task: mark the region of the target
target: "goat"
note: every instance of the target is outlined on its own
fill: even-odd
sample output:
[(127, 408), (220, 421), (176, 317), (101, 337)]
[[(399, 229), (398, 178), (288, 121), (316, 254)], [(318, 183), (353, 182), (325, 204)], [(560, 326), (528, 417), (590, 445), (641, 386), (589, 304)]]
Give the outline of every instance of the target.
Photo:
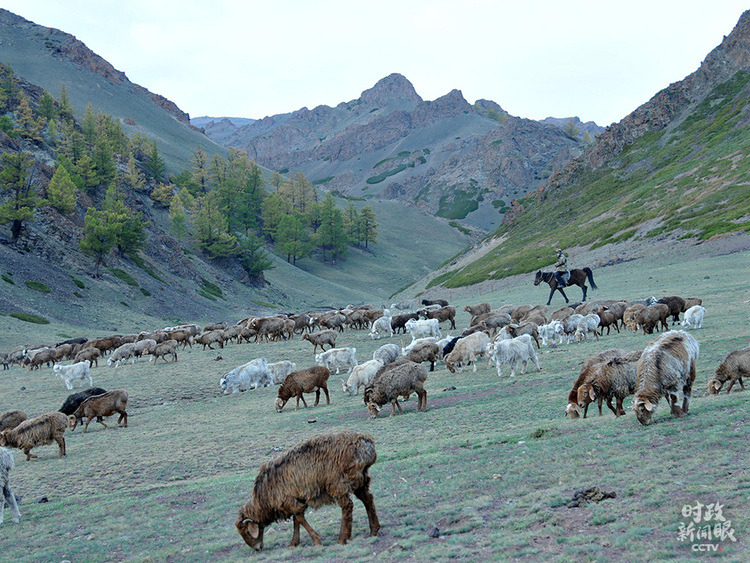
[(425, 310), (420, 312), (425, 319), (437, 319), (438, 323), (448, 321), (451, 329), (456, 329), (455, 321), (456, 309), (452, 306), (445, 306), (447, 307), (442, 307), (435, 310)]
[(684, 311), (684, 319), (681, 324), (687, 328), (693, 328), (700, 329), (702, 328), (702, 324), (706, 309), (700, 305), (695, 305)]
[(271, 383), (275, 385), (280, 383), (287, 375), (296, 369), (296, 363), (289, 360), (283, 360), (278, 362), (268, 364), (268, 371), (271, 376)]
[(30, 453), (31, 449), (49, 444), (54, 440), (58, 445), (60, 458), (66, 455), (66, 448), (64, 433), (68, 425), (68, 419), (64, 414), (57, 412), (50, 412), (24, 421), (14, 428), (7, 428), (0, 433), (0, 446), (17, 448), (24, 452), (28, 461), (38, 456)]
[(348, 371), (357, 365), (356, 354), (356, 348), (350, 347), (345, 348), (333, 348), (315, 355), (315, 360), (317, 364), (322, 365), (329, 369), (335, 368), (338, 375), (343, 367)]
[(464, 306), (464, 311), (469, 313), (470, 317), (473, 317), (482, 314), (491, 313), (491, 305), (486, 302), (477, 304), (473, 305), (468, 305)]
[(412, 341), (426, 337), (434, 337), (438, 338), (442, 336), (439, 326), (439, 320), (434, 318), (433, 319), (419, 320), (410, 320), (405, 323), (405, 329), (412, 335)]
[(373, 359), (381, 361), (385, 365), (395, 362), (399, 358), (401, 351), (399, 347), (395, 344), (390, 343), (382, 346), (373, 352)]
[[(598, 400), (599, 415), (602, 416), (602, 401), (606, 400), (608, 408), (618, 417), (626, 414), (623, 405), (623, 400), (634, 393), (637, 380), (637, 362), (643, 352), (639, 350), (622, 356), (614, 357), (594, 366), (591, 374), (577, 390), (577, 404), (580, 409), (587, 410), (589, 403)], [(611, 400), (616, 399), (616, 408), (612, 406)]]
[(67, 417), (67, 422), (71, 430), (75, 429), (79, 421), (84, 418), (88, 419), (82, 432), (86, 433), (89, 425), (94, 418), (107, 429), (109, 427), (103, 422), (103, 418), (110, 416), (116, 413), (120, 414), (117, 424), (127, 428), (127, 420), (128, 416), (126, 410), (128, 399), (128, 394), (125, 390), (119, 389), (94, 396), (85, 399), (72, 414)]
[(27, 416), (25, 412), (18, 410), (11, 410), (0, 413), (0, 431), (14, 428), (24, 421), (27, 420)]
[(598, 328), (600, 324), (600, 317), (596, 314), (592, 313), (584, 316), (579, 322), (575, 331), (575, 336), (576, 342), (587, 341), (587, 333), (593, 332), (598, 342), (599, 338)]
[[(667, 398), (671, 408), (671, 416), (682, 417), (688, 413), (690, 396), (696, 375), (695, 364), (699, 355), (699, 344), (689, 333), (682, 331), (670, 331), (663, 334), (643, 350), (637, 366), (637, 382), (633, 405), (638, 421), (643, 425), (651, 424), (653, 414), (656, 410), (659, 399), (663, 396)], [(682, 408), (677, 404), (679, 392), (683, 395)]]
[(394, 333), (391, 323), (392, 319), (390, 311), (385, 309), (382, 316), (374, 321), (371, 326), (370, 335), (371, 339), (380, 339), (381, 333), (385, 334), (389, 337), (392, 337)]
[(0, 447), (0, 486), (3, 494), (0, 498), (0, 525), (4, 520), (4, 508), (6, 500), (10, 507), (12, 515), (12, 520), (18, 524), (21, 515), (17, 504), (15, 496), (10, 486), (10, 473), (14, 468), (14, 458), (12, 453), (7, 449)]
[(406, 329), (405, 324), (410, 320), (418, 320), (420, 316), (416, 313), (406, 313), (392, 317), (391, 324), (393, 330), (395, 334), (402, 333), (406, 333)]
[(539, 325), (533, 322), (524, 321), (520, 324), (512, 323), (499, 330), (497, 337), (503, 336), (503, 339), (507, 339), (514, 338), (523, 334), (528, 334), (533, 339), (537, 346), (537, 349), (540, 349), (539, 334)]
[(730, 352), (725, 356), (719, 366), (715, 371), (715, 375), (708, 380), (708, 389), (710, 394), (718, 394), (725, 383), (730, 382), (727, 388), (727, 394), (738, 381), (743, 391), (744, 385), (742, 378), (750, 376), (750, 346), (742, 349)]
[(496, 340), (494, 346), (490, 345), (489, 362), (494, 361), (496, 365), (498, 377), (501, 377), (501, 365), (508, 363), (511, 369), (510, 376), (514, 377), (517, 364), (520, 360), (523, 366), (522, 373), (526, 373), (526, 368), (528, 360), (532, 360), (539, 372), (542, 369), (539, 364), (532, 342), (532, 338), (528, 335), (523, 335), (509, 340)]
[[(82, 402), (90, 397), (100, 395), (107, 392), (105, 389), (97, 387), (91, 387), (82, 391), (69, 395), (63, 404), (59, 411), (67, 416), (71, 415), (75, 412)], [(79, 424), (82, 423), (81, 419), (78, 420)]]
[(280, 413), (288, 401), (292, 397), (296, 397), (296, 411), (299, 407), (299, 401), (302, 400), (304, 407), (307, 408), (307, 404), (302, 393), (307, 393), (316, 392), (316, 398), (314, 406), (318, 405), (320, 397), (320, 391), (323, 390), (326, 396), (327, 404), (330, 404), (330, 398), (327, 383), (330, 376), (330, 371), (327, 367), (321, 366), (313, 366), (306, 369), (290, 373), (281, 384), (278, 390), (278, 394), (275, 404), (276, 412)]
[(485, 355), (490, 344), (489, 336), (485, 333), (480, 331), (467, 336), (458, 340), (453, 349), (448, 355), (444, 357), (445, 367), (452, 373), (456, 373), (456, 368), (459, 363), (462, 367), (469, 364), (473, 364), (473, 372), (477, 372), (477, 358)]
[(220, 380), (220, 388), (224, 394), (243, 392), (250, 389), (254, 389), (261, 387), (269, 386), (273, 384), (273, 377), (269, 371), (266, 358), (258, 358), (235, 368), (223, 376)]
[(375, 374), (384, 364), (380, 360), (374, 359), (358, 365), (352, 369), (351, 373), (347, 381), (342, 380), (343, 390), (347, 395), (354, 395), (358, 393), (360, 387), (366, 387)]
[(107, 361), (108, 366), (114, 365), (116, 369), (121, 363), (128, 359), (131, 359), (131, 364), (135, 362), (135, 343), (127, 343), (120, 346), (115, 350)]
[(363, 503), (368, 517), (370, 536), (378, 536), (380, 525), (370, 487), (369, 469), (377, 459), (373, 438), (369, 435), (351, 431), (341, 431), (318, 436), (298, 444), (260, 467), (251, 498), (240, 508), (235, 525), (243, 540), (256, 551), (263, 550), (264, 528), (275, 521), (293, 517), (293, 534), (290, 546), (297, 546), (300, 542), (300, 524), (304, 527), (315, 545), (322, 545), (320, 537), (305, 519), (304, 513), (308, 506), (315, 508), (328, 504), (338, 503), (342, 510), (342, 520), (338, 540), (338, 544), (345, 544), (351, 536), (352, 528), (353, 504), (350, 497), (351, 492)]
[(427, 371), (425, 366), (406, 360), (395, 364), (381, 368), (366, 387), (363, 396), (371, 418), (376, 418), (383, 405), (390, 402), (392, 407), (391, 416), (395, 415), (396, 407), (400, 413), (404, 412), (398, 402), (399, 397), (408, 397), (411, 392), (415, 392), (418, 396), (418, 402), (417, 411), (427, 410), (427, 392), (424, 388), (424, 383), (427, 378)]
[(171, 355), (173, 363), (177, 361), (177, 348), (178, 342), (174, 340), (167, 340), (158, 344), (152, 349), (150, 361), (157, 362), (160, 357), (167, 363), (166, 357)]
[(586, 418), (587, 414), (588, 404), (584, 406), (583, 411), (578, 405), (578, 389), (586, 380), (590, 378), (596, 365), (606, 361), (614, 357), (623, 356), (628, 352), (622, 349), (608, 349), (588, 357), (583, 363), (578, 375), (569, 394), (565, 413), (572, 419), (576, 419), (580, 417)]
[(302, 339), (311, 342), (314, 346), (314, 354), (317, 354), (317, 348), (319, 345), (324, 352), (325, 350), (324, 344), (328, 344), (329, 348), (334, 348), (338, 333), (335, 330), (330, 329), (324, 330), (318, 333), (306, 333), (302, 335)]
[(88, 362), (84, 361), (65, 366), (58, 364), (53, 367), (54, 372), (63, 380), (67, 389), (69, 390), (73, 389), (73, 382), (80, 381), (84, 384), (87, 379), (90, 386), (93, 386), (93, 382)]

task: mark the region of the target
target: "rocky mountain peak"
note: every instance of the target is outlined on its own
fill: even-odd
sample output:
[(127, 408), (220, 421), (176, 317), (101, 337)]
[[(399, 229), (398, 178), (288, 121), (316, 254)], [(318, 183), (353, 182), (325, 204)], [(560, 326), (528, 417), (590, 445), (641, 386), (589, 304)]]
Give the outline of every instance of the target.
[(381, 106), (387, 105), (388, 102), (394, 100), (406, 100), (418, 103), (422, 102), (422, 98), (417, 93), (410, 81), (402, 75), (397, 73), (393, 73), (377, 82), (373, 87), (362, 92), (360, 99), (365, 103), (370, 105)]

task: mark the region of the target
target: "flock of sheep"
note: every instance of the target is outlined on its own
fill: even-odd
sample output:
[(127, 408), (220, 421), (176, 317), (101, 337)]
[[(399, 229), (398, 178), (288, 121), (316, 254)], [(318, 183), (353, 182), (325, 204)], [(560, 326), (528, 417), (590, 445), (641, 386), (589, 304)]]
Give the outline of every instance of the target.
[[(13, 362), (34, 371), (49, 363), (70, 390), (77, 381), (92, 387), (69, 396), (61, 410), (30, 419), (17, 410), (0, 413), (0, 446), (19, 448), (31, 459), (30, 449), (57, 441), (60, 458), (65, 454), (64, 432), (85, 421), (84, 433), (93, 419), (105, 426), (103, 418), (119, 413), (118, 423), (127, 428), (127, 391), (94, 388), (91, 370), (109, 352), (108, 365), (114, 368), (146, 355), (176, 361), (178, 348), (197, 345), (212, 349), (233, 343), (287, 341), (298, 335), (311, 344), (314, 364), (299, 370), (290, 359), (271, 363), (263, 356), (236, 367), (220, 377), (219, 388), (224, 395), (278, 384), (275, 410), (280, 413), (291, 398), (307, 407), (304, 394), (314, 393), (317, 407), (322, 391), (330, 404), (328, 381), (332, 372), (348, 374), (341, 379), (344, 394), (361, 396), (371, 418), (376, 418), (384, 405), (391, 404), (391, 416), (402, 410), (399, 400), (417, 394), (417, 411), (427, 411), (426, 379), (441, 361), (451, 374), (470, 367), (476, 372), (479, 361), (494, 363), (499, 377), (505, 365), (513, 377), (520, 364), (523, 374), (529, 361), (541, 370), (536, 350), (580, 342), (623, 330), (641, 331), (645, 334), (662, 331), (644, 350), (628, 351), (614, 347), (589, 357), (583, 364), (569, 394), (566, 412), (571, 418), (585, 418), (591, 402), (597, 402), (601, 416), (604, 401), (616, 416), (624, 415), (623, 399), (633, 394), (633, 409), (640, 424), (650, 424), (660, 398), (666, 398), (674, 417), (688, 413), (699, 343), (685, 330), (671, 330), (667, 321), (682, 322), (684, 328), (701, 329), (705, 310), (700, 299), (671, 296), (656, 300), (587, 302), (549, 312), (547, 306), (503, 306), (494, 311), (488, 302), (463, 307), (472, 319), (459, 335), (442, 337), (441, 322), (455, 329), (456, 309), (444, 300), (423, 301), (417, 311), (413, 300), (377, 309), (370, 306), (350, 307), (337, 311), (246, 318), (232, 326), (220, 322), (206, 327), (189, 324), (138, 334), (66, 341), (54, 347), (18, 348), (1, 357), (6, 370)], [(261, 467), (251, 498), (240, 510), (235, 526), (246, 543), (255, 549), (263, 548), (263, 528), (272, 522), (292, 517), (294, 527), (292, 546), (299, 543), (299, 526), (303, 526), (317, 545), (321, 539), (304, 518), (304, 509), (337, 502), (343, 511), (339, 544), (351, 537), (352, 515), (351, 492), (365, 504), (372, 536), (381, 528), (369, 486), (368, 468), (377, 460), (373, 440), (369, 435), (346, 431), (322, 435), (292, 448)], [(727, 354), (708, 384), (710, 394), (717, 394), (727, 382), (727, 393), (750, 372), (750, 347)], [(358, 362), (355, 347), (337, 347), (337, 339), (348, 330), (367, 330), (373, 340), (409, 334), (412, 341), (380, 345), (366, 362)], [(16, 522), (20, 515), (8, 481), (14, 457), (0, 447), (0, 483)]]

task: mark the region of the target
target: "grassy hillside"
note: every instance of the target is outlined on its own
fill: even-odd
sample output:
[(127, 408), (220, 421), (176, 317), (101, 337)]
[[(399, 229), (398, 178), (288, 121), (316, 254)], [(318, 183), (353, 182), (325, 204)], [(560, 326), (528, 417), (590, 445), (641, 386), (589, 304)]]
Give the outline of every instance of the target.
[[(129, 428), (90, 426), (88, 433), (67, 432), (68, 457), (58, 460), (56, 446), (38, 448), (39, 459), (27, 463), (18, 451), (11, 485), (21, 497), (21, 524), (11, 523), (8, 511), (0, 539), (0, 553), (12, 553), (16, 561), (62, 560), (81, 561), (236, 561), (241, 560), (354, 561), (449, 560), (494, 561), (521, 558), (537, 561), (659, 561), (692, 559), (691, 543), (678, 540), (679, 527), (689, 522), (682, 514), (683, 506), (720, 502), (738, 541), (718, 541), (724, 560), (745, 561), (749, 558), (750, 480), (748, 469), (747, 391), (708, 397), (705, 383), (726, 352), (748, 345), (747, 316), (749, 253), (687, 261), (673, 253), (655, 254), (638, 262), (638, 270), (649, 274), (634, 280), (630, 263), (600, 269), (598, 298), (676, 295), (701, 296), (708, 311), (703, 329), (692, 332), (702, 347), (689, 417), (672, 420), (663, 401), (651, 427), (641, 427), (631, 412), (618, 420), (605, 408), (604, 416), (573, 421), (563, 416), (568, 392), (583, 359), (606, 348), (640, 349), (654, 337), (616, 332), (596, 342), (540, 350), (541, 372), (500, 378), (481, 361), (477, 372), (449, 373), (440, 363), (427, 379), (428, 411), (416, 414), (414, 398), (404, 403), (404, 415), (369, 420), (361, 398), (343, 395), (338, 377), (330, 377), (331, 404), (295, 411), (289, 404), (281, 415), (274, 412), (275, 387), (221, 397), (217, 383), (224, 372), (257, 356), (296, 360), (298, 367), (312, 365), (311, 345), (299, 339), (281, 343), (231, 345), (221, 351), (180, 351), (178, 363), (93, 368), (94, 385), (129, 390)], [(266, 529), (264, 552), (252, 554), (232, 525), (239, 506), (250, 496), (259, 465), (301, 440), (336, 428), (368, 432), (375, 437), (379, 460), (371, 469), (372, 489), (382, 525), (381, 536), (369, 539), (363, 506), (355, 500), (353, 538), (348, 546), (336, 545), (341, 510), (334, 506), (307, 511), (308, 522), (321, 534), (324, 546), (315, 548), (303, 530), (300, 548), (288, 548), (292, 522), (281, 522)], [(31, 374), (15, 366), (0, 378), (0, 411), (17, 407), (32, 415), (58, 408), (69, 392), (48, 367)], [(0, 351), (22, 342), (50, 342), (79, 332), (72, 326), (29, 324), (0, 316)], [(520, 278), (504, 280), (502, 290), (475, 298), (498, 305), (544, 302), (547, 292)], [(341, 334), (338, 344), (355, 346), (362, 362), (381, 344), (356, 331)], [(617, 497), (577, 508), (567, 508), (576, 491), (595, 486)], [(467, 313), (458, 313), (459, 328), (469, 323)]]
[(460, 269), (447, 272), (431, 281), (432, 286), (457, 287), (539, 269), (552, 263), (554, 247), (581, 250), (610, 249), (617, 243), (645, 245), (664, 237), (702, 241), (716, 235), (735, 232), (750, 232), (750, 201), (748, 197), (750, 140), (748, 105), (750, 98), (750, 73), (741, 71), (731, 80), (717, 87), (702, 103), (665, 129), (644, 135), (623, 150), (619, 156), (596, 170), (580, 167), (568, 178), (561, 178), (559, 187), (548, 182), (544, 191), (518, 201), (524, 210), (514, 222), (497, 230), (492, 237), (508, 236), (505, 242), (479, 260)]

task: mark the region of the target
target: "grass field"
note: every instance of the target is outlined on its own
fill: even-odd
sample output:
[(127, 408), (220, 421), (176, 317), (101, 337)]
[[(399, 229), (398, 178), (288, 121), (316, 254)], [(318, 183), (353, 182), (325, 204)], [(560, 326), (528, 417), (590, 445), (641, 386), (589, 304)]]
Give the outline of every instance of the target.
[[(692, 332), (702, 346), (690, 417), (672, 420), (663, 400), (652, 427), (641, 427), (631, 412), (617, 420), (606, 408), (601, 418), (593, 405), (586, 420), (564, 418), (567, 395), (583, 358), (606, 348), (640, 349), (654, 338), (637, 334), (614, 334), (593, 342), (540, 350), (542, 371), (498, 379), (495, 370), (480, 362), (478, 371), (449, 374), (441, 363), (427, 379), (428, 411), (415, 413), (416, 400), (404, 402), (404, 415), (369, 420), (362, 398), (343, 395), (339, 377), (330, 377), (331, 404), (295, 411), (290, 403), (280, 415), (274, 412), (275, 387), (221, 397), (217, 381), (228, 370), (255, 357), (295, 360), (299, 368), (313, 363), (311, 344), (298, 338), (286, 343), (231, 345), (220, 351), (181, 351), (178, 363), (155, 365), (143, 362), (114, 369), (103, 363), (93, 370), (94, 384), (109, 389), (125, 388), (130, 394), (128, 429), (92, 424), (85, 436), (80, 429), (66, 433), (68, 456), (58, 460), (56, 445), (38, 448), (39, 459), (27, 463), (18, 450), (11, 485), (22, 498), (20, 524), (7, 520), (0, 528), (0, 554), (11, 554), (14, 561), (240, 561), (448, 560), (487, 561), (522, 559), (533, 561), (687, 561), (711, 555), (692, 551), (692, 544), (717, 544), (723, 561), (750, 561), (750, 474), (748, 470), (748, 391), (709, 397), (705, 383), (726, 352), (749, 345), (750, 262), (748, 252), (684, 262), (679, 255), (664, 255), (596, 270), (596, 299), (675, 295), (703, 297), (707, 312), (703, 329)], [(308, 521), (321, 535), (324, 545), (315, 548), (303, 530), (301, 547), (289, 549), (292, 522), (278, 522), (266, 531), (264, 552), (255, 554), (242, 541), (233, 524), (239, 506), (250, 496), (259, 465), (298, 441), (334, 429), (353, 429), (374, 435), (379, 457), (371, 471), (373, 491), (382, 526), (380, 537), (368, 538), (365, 509), (355, 500), (353, 538), (347, 546), (336, 545), (341, 510), (334, 506), (308, 512)], [(0, 411), (18, 407), (32, 416), (59, 408), (69, 392), (48, 367), (31, 373), (16, 367), (0, 375)], [(678, 541), (678, 530), (690, 520), (682, 515), (682, 506), (720, 502), (738, 541)], [(75, 327), (31, 324), (0, 316), (0, 351), (24, 343), (52, 343), (77, 333)], [(505, 303), (545, 303), (548, 292), (525, 276), (502, 281), (497, 292), (480, 296), (497, 307)], [(388, 339), (372, 342), (364, 330), (340, 334), (338, 345), (356, 346), (358, 359), (364, 361)], [(576, 491), (594, 486), (617, 493), (615, 498), (577, 508), (566, 507)], [(468, 314), (458, 313), (458, 327), (468, 325)], [(556, 296), (552, 307), (563, 305)]]

